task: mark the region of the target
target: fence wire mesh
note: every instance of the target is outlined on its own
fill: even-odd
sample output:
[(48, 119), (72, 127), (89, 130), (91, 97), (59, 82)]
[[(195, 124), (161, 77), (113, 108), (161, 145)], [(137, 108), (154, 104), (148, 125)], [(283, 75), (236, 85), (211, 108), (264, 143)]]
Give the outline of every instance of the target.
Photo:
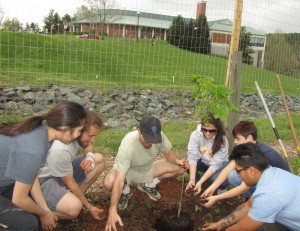
[[(46, 86), (50, 84), (70, 86), (104, 87), (192, 88), (191, 76), (195, 75), (214, 78), (217, 83), (223, 84), (225, 80), (231, 39), (235, 0), (185, 1), (172, 0), (166, 1), (151, 0), (143, 1), (126, 0), (122, 1), (112, 0), (25, 1), (11, 0), (0, 2), (0, 77), (2, 86), (30, 85), (35, 86)], [(281, 76), (283, 87), (289, 95), (299, 93), (300, 65), (300, 18), (299, 14), (300, 4), (298, 0), (283, 1), (277, 0), (248, 0), (243, 2), (240, 48), (243, 52), (242, 83), (242, 92), (255, 91), (254, 80), (258, 81), (263, 90), (279, 92), (276, 74)]]

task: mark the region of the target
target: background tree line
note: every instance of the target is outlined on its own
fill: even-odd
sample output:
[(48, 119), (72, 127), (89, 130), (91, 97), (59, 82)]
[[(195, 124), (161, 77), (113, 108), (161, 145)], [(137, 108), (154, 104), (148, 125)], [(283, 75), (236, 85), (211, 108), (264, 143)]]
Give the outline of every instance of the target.
[[(9, 19), (11, 18), (4, 19), (5, 13), (4, 9), (0, 7), (0, 29), (11, 31), (22, 31), (39, 32), (58, 33), (62, 33), (69, 30), (68, 23), (72, 21), (81, 19), (85, 19), (90, 22), (91, 28), (95, 28), (99, 23), (101, 26), (101, 34), (104, 34), (104, 25), (110, 23), (119, 18), (119, 16), (114, 15), (114, 11), (119, 8), (119, 3), (115, 0), (84, 0), (88, 5), (82, 5), (76, 8), (75, 13), (71, 17), (68, 13), (61, 17), (58, 13), (51, 9), (48, 14), (44, 17), (43, 22), (44, 24), (41, 29), (38, 24), (33, 22), (29, 23), (27, 22), (25, 26), (16, 18)], [(95, 31), (91, 31), (91, 33), (95, 33)]]
[(171, 44), (180, 48), (203, 54), (211, 54), (211, 43), (210, 38), (209, 29), (206, 16), (202, 15), (195, 20), (191, 19), (187, 23), (184, 18), (180, 15), (172, 19), (172, 23), (168, 31), (167, 41)]
[(292, 76), (296, 78), (300, 78), (300, 33), (290, 33), (286, 34), (278, 33), (273, 34), (268, 34), (267, 39), (265, 55), (265, 63), (264, 68), (277, 73), (280, 74)]
[[(196, 20), (190, 19), (187, 23), (185, 20), (180, 14), (172, 20), (172, 23), (168, 31), (167, 41), (171, 44), (180, 48), (203, 54), (211, 54), (211, 49), (210, 32), (206, 16), (201, 14)], [(251, 34), (246, 32), (246, 27), (241, 27), (239, 49), (243, 54), (243, 63), (249, 64), (251, 65), (253, 61), (251, 54), (255, 53), (254, 52), (250, 45), (251, 43)]]

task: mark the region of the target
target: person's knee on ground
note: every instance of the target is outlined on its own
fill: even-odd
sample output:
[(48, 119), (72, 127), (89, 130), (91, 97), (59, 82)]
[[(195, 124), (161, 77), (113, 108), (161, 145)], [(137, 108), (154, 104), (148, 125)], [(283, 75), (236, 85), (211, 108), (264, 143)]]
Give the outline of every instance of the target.
[(88, 176), (90, 174), (94, 175), (92, 176), (96, 175), (99, 175), (102, 170), (104, 169), (105, 165), (105, 161), (103, 155), (102, 155), (98, 153), (96, 153), (95, 156), (95, 167), (91, 172), (86, 175)]
[(95, 154), (95, 163), (96, 167), (94, 168), (98, 167), (99, 171), (99, 172), (103, 170), (105, 166), (105, 160), (102, 154), (96, 153)]
[(184, 174), (186, 170), (180, 167), (179, 168), (176, 175), (183, 175)]
[(59, 201), (56, 207), (56, 211), (63, 216), (58, 215), (60, 219), (76, 219), (79, 215), (82, 209), (83, 209), (83, 205), (82, 203), (73, 193), (69, 192)]
[(107, 175), (106, 173), (106, 177), (105, 175), (103, 182), (103, 186), (106, 190), (111, 191), (113, 186), (113, 184), (115, 179), (116, 171), (115, 169), (111, 169)]
[(169, 162), (166, 160), (157, 160), (159, 161), (155, 161), (153, 172), (154, 179), (156, 177), (157, 177), (161, 180), (162, 179), (169, 178), (174, 176), (181, 175), (183, 174), (185, 170), (182, 168), (174, 164)]
[(90, 172), (86, 174), (86, 178), (80, 183), (83, 184), (87, 185), (85, 190), (83, 191), (86, 191), (89, 186), (95, 181), (100, 174), (103, 169), (104, 169), (105, 163), (104, 157), (100, 154), (96, 153), (98, 154), (95, 154), (95, 165), (94, 169)]

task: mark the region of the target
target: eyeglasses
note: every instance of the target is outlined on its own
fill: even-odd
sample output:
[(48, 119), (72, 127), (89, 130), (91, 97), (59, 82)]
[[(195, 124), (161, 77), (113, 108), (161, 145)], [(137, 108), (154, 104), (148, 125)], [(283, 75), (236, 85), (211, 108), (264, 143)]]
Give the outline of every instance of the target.
[(245, 170), (250, 167), (246, 167), (241, 169), (240, 170), (236, 169), (235, 170), (238, 175), (239, 175), (241, 171)]
[(216, 133), (217, 131), (217, 129), (208, 129), (201, 127), (201, 131), (204, 133), (208, 132), (211, 133)]

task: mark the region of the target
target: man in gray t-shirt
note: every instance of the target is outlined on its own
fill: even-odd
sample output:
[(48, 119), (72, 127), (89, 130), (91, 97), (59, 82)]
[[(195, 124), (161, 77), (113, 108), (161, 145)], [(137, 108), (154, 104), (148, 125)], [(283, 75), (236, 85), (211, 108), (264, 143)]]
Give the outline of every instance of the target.
[[(80, 136), (77, 140), (67, 144), (65, 144), (57, 140), (55, 140), (49, 151), (45, 165), (40, 169), (39, 176), (43, 193), (48, 205), (50, 209), (56, 213), (59, 219), (75, 219), (84, 207), (89, 211), (94, 218), (99, 220), (103, 210), (96, 207), (89, 203), (85, 197), (84, 194), (90, 186), (97, 178), (104, 167), (104, 157), (98, 153), (94, 153), (94, 148), (92, 144), (100, 132), (104, 125), (101, 117), (98, 116), (95, 112), (87, 111), (87, 119), (86, 124)], [(76, 156), (80, 145), (83, 149), (83, 154)]]

